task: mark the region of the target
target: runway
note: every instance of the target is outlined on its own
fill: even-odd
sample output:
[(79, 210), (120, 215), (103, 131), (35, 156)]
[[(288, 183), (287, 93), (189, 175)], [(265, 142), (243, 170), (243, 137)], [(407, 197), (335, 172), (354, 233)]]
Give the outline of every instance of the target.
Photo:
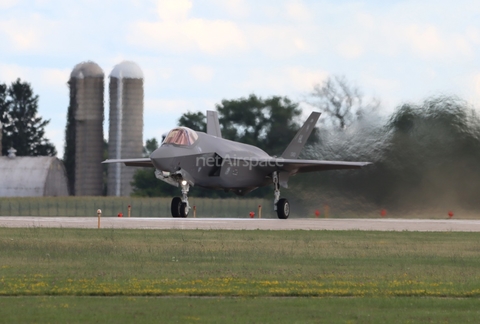
[[(443, 232), (450, 231), (473, 232), (480, 232), (480, 220), (469, 220), (447, 219), (443, 220), (421, 219), (327, 219), (316, 218), (279, 220), (275, 219), (249, 219), (227, 218), (189, 218), (185, 219), (163, 218), (126, 218), (104, 217), (101, 221), (101, 228), (128, 229), (191, 229), (214, 230), (220, 229), (225, 230), (353, 230), (376, 231), (422, 231)], [(98, 228), (97, 217), (0, 217), (0, 227), (21, 228), (43, 227), (48, 228)]]

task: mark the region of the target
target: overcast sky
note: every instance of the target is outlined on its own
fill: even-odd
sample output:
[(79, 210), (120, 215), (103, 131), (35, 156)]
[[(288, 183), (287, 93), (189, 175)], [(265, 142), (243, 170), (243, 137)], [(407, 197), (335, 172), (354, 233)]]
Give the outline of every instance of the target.
[(99, 63), (107, 77), (114, 66), (124, 60), (136, 61), (145, 74), (145, 90), (144, 139), (160, 136), (175, 125), (182, 112), (211, 109), (223, 99), (234, 99), (254, 93), (263, 97), (274, 95), (287, 96), (295, 101), (302, 101), (316, 83), (320, 83), (330, 75), (344, 75), (368, 97), (378, 97), (382, 102), (382, 110), (386, 115), (403, 102), (418, 102), (432, 95), (458, 95), (480, 110), (480, 0), (369, 1), (221, 0), (165, 0), (153, 1), (131, 0), (85, 0), (69, 1), (29, 0), (0, 0), (0, 83), (10, 83), (19, 77), (31, 83), (36, 94), (40, 96), (39, 113), (51, 122), (46, 131), (62, 158), (68, 96), (67, 82), (71, 71), (77, 63), (89, 60)]

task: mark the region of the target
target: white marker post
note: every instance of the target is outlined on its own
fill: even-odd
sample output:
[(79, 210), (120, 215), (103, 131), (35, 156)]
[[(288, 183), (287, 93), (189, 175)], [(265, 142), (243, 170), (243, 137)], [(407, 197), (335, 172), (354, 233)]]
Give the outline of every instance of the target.
[(99, 209), (97, 210), (98, 222), (98, 227), (100, 230), (101, 224), (101, 216), (102, 212), (101, 209)]

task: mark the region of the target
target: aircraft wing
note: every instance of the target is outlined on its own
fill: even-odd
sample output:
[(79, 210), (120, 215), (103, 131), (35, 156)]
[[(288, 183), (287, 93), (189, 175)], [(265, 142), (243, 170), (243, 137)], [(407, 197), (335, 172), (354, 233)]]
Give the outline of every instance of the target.
[(277, 165), (277, 170), (282, 171), (287, 171), (291, 174), (300, 173), (320, 171), (330, 170), (351, 169), (357, 169), (367, 165), (371, 164), (371, 162), (359, 162), (337, 161), (311, 160), (289, 159), (275, 158), (273, 162)]
[(332, 170), (349, 169), (357, 169), (372, 163), (370, 162), (359, 162), (337, 161), (312, 160), (292, 159), (287, 159), (279, 157), (281, 158), (262, 158), (258, 159), (252, 158), (242, 158), (230, 159), (232, 164), (247, 166), (249, 165), (253, 168), (259, 168), (273, 171), (286, 172), (291, 175), (298, 173)]
[(102, 162), (106, 164), (111, 163), (123, 163), (127, 166), (142, 167), (154, 167), (152, 162), (150, 158), (137, 158), (135, 159), (108, 159)]

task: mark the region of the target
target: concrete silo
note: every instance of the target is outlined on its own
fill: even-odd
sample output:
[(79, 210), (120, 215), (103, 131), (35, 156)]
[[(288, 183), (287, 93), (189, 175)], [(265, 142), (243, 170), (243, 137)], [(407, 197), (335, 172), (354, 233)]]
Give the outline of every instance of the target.
[[(116, 159), (137, 158), (142, 157), (143, 147), (143, 99), (144, 95), (143, 84), (143, 73), (137, 64), (128, 61), (124, 61), (114, 67), (110, 75), (109, 93), (110, 102), (109, 138), (108, 155), (109, 159)], [(131, 183), (136, 168), (125, 167), (122, 163), (108, 164), (108, 180), (107, 187), (109, 196), (129, 196), (132, 190)]]
[(69, 81), (70, 91), (70, 104), (68, 115), (66, 138), (65, 161), (71, 192), (76, 196), (97, 196), (103, 194), (103, 170), (102, 166), (104, 146), (103, 137), (104, 105), (104, 72), (95, 62), (83, 62), (74, 67)]

